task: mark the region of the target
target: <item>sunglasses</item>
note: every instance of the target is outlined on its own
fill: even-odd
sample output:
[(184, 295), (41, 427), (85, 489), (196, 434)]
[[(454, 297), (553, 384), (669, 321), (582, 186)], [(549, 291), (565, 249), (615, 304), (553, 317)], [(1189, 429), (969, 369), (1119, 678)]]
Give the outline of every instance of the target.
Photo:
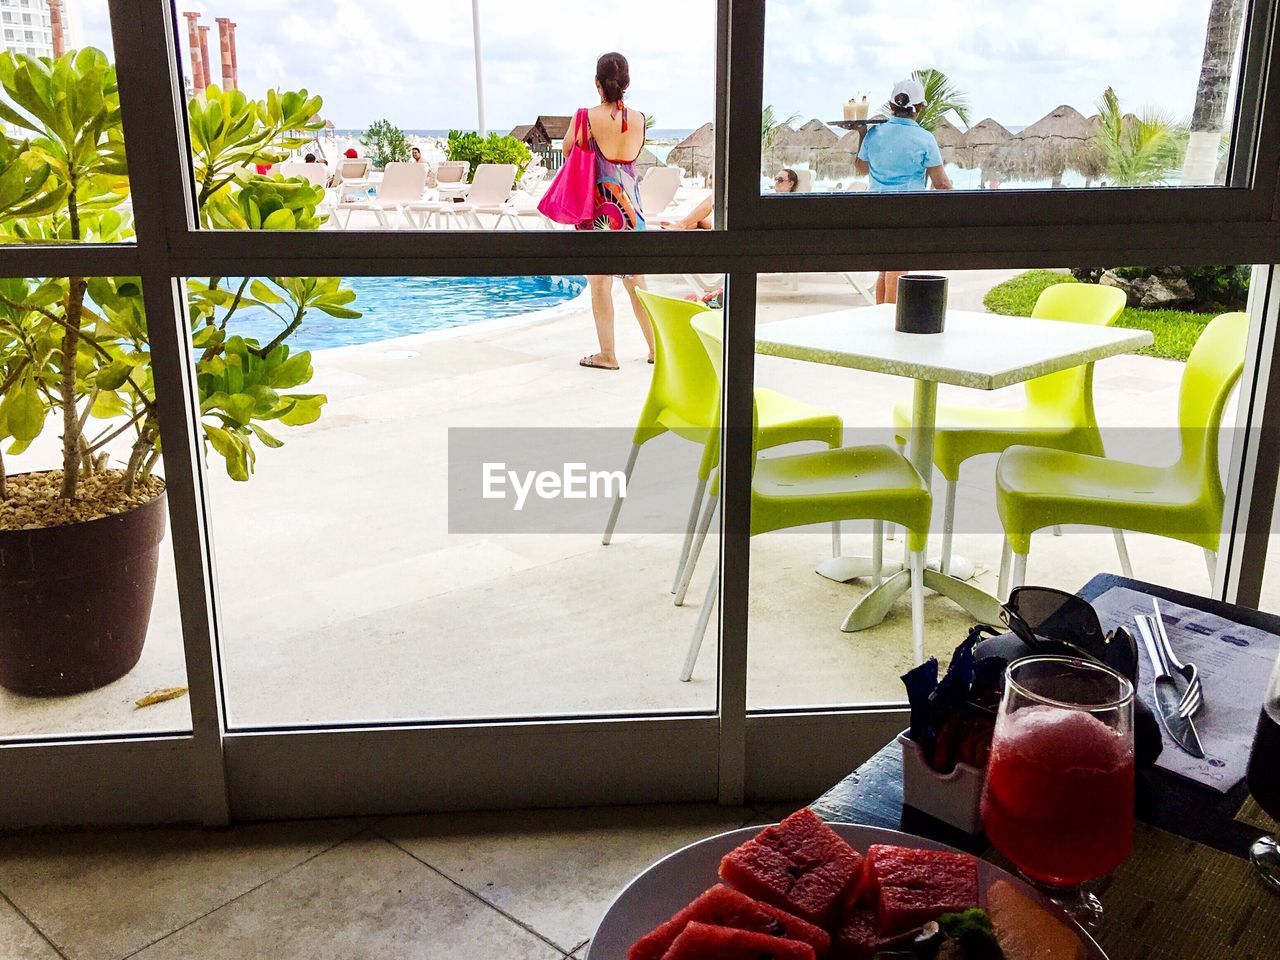
[(779, 183), (790, 182), (790, 178), (783, 175), (778, 175), (780, 176), (775, 177), (775, 183)]
[(1054, 654), (1072, 656), (1101, 663), (1132, 680), (1136, 677), (1138, 657), (1136, 642), (1126, 630), (1120, 629), (1104, 634), (1096, 612), (1091, 604), (1076, 595), (1045, 587), (1020, 587), (1013, 590), (1000, 612), (1004, 625), (1037, 654)]

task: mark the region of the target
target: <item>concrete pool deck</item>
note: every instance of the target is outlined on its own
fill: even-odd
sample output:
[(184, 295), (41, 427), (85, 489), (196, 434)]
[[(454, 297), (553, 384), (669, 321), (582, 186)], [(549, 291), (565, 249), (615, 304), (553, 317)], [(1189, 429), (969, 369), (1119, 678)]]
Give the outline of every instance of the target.
[[(316, 353), (313, 388), (331, 399), (318, 423), (282, 432), (283, 449), (263, 450), (250, 483), (230, 482), (216, 459), (210, 463), (211, 519), (220, 603), (221, 663), (232, 727), (715, 709), (715, 645), (709, 633), (691, 684), (676, 679), (713, 563), (700, 563), (685, 608), (674, 608), (669, 591), (681, 537), (666, 533), (622, 533), (605, 549), (597, 534), (507, 535), (449, 533), (446, 430), (457, 426), (631, 428), (650, 380), (643, 342), (619, 287), (616, 302), (621, 372), (582, 370), (575, 361), (595, 349), (590, 310), (580, 301), (520, 322), (493, 323)], [(901, 700), (900, 674), (911, 665), (907, 600), (878, 628), (848, 636), (837, 627), (867, 584), (832, 584), (812, 571), (830, 547), (827, 535), (782, 532), (752, 541), (749, 701), (753, 709)], [(0, 737), (187, 729), (186, 698), (136, 710), (133, 701), (151, 690), (185, 684), (171, 555), (164, 557), (148, 646), (132, 674), (101, 690), (53, 701), (0, 695)], [(759, 356), (756, 382), (841, 412), (848, 430), (877, 430), (887, 442), (892, 406), (912, 395), (909, 381)], [(1127, 355), (1098, 364), (1094, 395), (1104, 431), (1115, 428), (1172, 426), (1181, 364)], [(967, 466), (959, 491), (957, 550), (979, 563), (978, 585), (994, 592), (1001, 537), (994, 516), (993, 456)], [(1109, 533), (1070, 532), (1037, 538), (1028, 577), (1073, 591), (1097, 572), (1117, 569)], [(854, 306), (862, 302), (839, 275), (803, 276), (798, 292), (770, 277), (760, 283), (760, 322)], [(1165, 540), (1129, 536), (1136, 576), (1202, 592), (1208, 587), (1199, 549)], [(944, 656), (965, 637), (968, 615), (940, 597), (926, 600), (928, 653)], [(951, 302), (959, 309), (981, 309), (981, 295), (1009, 272), (952, 274)], [(943, 387), (942, 400), (1017, 405), (1021, 387), (984, 397)], [(848, 524), (845, 551), (869, 550), (869, 525)], [(680, 280), (653, 277), (654, 290), (684, 295)]]

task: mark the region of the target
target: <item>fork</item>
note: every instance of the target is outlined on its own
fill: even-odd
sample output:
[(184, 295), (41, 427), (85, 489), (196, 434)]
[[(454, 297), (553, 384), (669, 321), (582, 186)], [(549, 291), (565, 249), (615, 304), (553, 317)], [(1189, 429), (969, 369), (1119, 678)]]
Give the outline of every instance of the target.
[(1171, 678), (1176, 674), (1183, 679), (1186, 685), (1177, 707), (1179, 717), (1188, 718), (1203, 704), (1199, 681), (1193, 686), (1190, 681), (1186, 667), (1177, 668), (1168, 660), (1168, 651), (1160, 636), (1155, 617), (1148, 615), (1137, 614), (1135, 618), (1141, 631), (1149, 637), (1155, 653), (1159, 658), (1159, 662), (1153, 664), (1158, 673), (1163, 673)]
[(1195, 664), (1182, 664), (1174, 651), (1166, 631), (1158, 599), (1153, 597), (1153, 607), (1156, 615), (1149, 619), (1154, 621), (1156, 635), (1160, 642), (1164, 653), (1171, 667), (1187, 681), (1187, 688), (1179, 704), (1180, 713), (1185, 718), (1192, 716), (1202, 706), (1203, 700), (1202, 684)]

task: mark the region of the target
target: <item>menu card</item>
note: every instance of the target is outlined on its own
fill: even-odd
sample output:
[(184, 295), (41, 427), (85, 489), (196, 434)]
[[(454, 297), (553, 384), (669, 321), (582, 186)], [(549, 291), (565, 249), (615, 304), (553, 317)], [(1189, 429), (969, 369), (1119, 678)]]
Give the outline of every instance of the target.
[[(1160, 599), (1160, 607), (1171, 646), (1182, 663), (1197, 665), (1202, 684), (1204, 704), (1193, 718), (1206, 758), (1196, 759), (1176, 745), (1161, 726), (1165, 749), (1155, 765), (1225, 794), (1245, 778), (1252, 741), (1270, 673), (1280, 648), (1280, 636)], [(1158, 717), (1152, 684), (1159, 668), (1153, 667), (1133, 621), (1136, 614), (1154, 615), (1151, 595), (1116, 586), (1092, 602), (1105, 632), (1122, 626), (1136, 639), (1140, 655), (1138, 695)]]

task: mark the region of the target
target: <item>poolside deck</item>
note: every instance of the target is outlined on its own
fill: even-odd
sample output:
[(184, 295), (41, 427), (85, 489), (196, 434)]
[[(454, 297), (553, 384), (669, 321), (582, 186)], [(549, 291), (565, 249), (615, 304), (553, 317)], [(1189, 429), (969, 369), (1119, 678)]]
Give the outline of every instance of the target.
[[(642, 341), (619, 289), (620, 373), (585, 370), (575, 360), (595, 348), (590, 314), (581, 301), (530, 321), (460, 329), (317, 353), (314, 387), (331, 398), (320, 422), (284, 433), (285, 448), (262, 452), (253, 481), (240, 485), (211, 469), (213, 539), (220, 595), (223, 681), (233, 727), (709, 709), (715, 705), (715, 643), (705, 643), (692, 683), (679, 683), (677, 675), (712, 565), (701, 563), (684, 609), (673, 606), (669, 592), (680, 536), (666, 533), (622, 533), (605, 549), (595, 533), (541, 535), (449, 533), (446, 433), (450, 426), (536, 427), (632, 426), (650, 376)], [(910, 654), (907, 602), (876, 629), (845, 636), (837, 626), (866, 585), (829, 583), (811, 570), (830, 548), (827, 534), (785, 533), (753, 540), (749, 698), (752, 708), (898, 700)], [(132, 702), (147, 691), (185, 683), (170, 555), (164, 560), (149, 642), (141, 662), (129, 676), (100, 691), (60, 700), (29, 700), (0, 693), (0, 736), (177, 729), (190, 724), (186, 699), (137, 710)], [(910, 398), (911, 384), (893, 378), (760, 357), (756, 382), (835, 408), (851, 430), (887, 431), (893, 404)], [(1180, 364), (1129, 355), (1099, 364), (1095, 387), (1099, 417), (1106, 428), (1170, 426), (1173, 422)], [(978, 584), (993, 590), (1001, 541), (992, 498), (993, 457), (967, 467), (960, 489), (956, 549), (979, 563)], [(1096, 572), (1116, 567), (1109, 533), (1040, 537), (1029, 568), (1031, 580), (1074, 589)], [(812, 275), (795, 292), (785, 283), (761, 280), (760, 322), (857, 305), (858, 299), (839, 275)], [(1207, 585), (1200, 551), (1168, 541), (1130, 536), (1136, 575), (1201, 592)], [(967, 615), (942, 598), (927, 598), (927, 651), (944, 656), (965, 634)], [(953, 274), (952, 305), (980, 310), (981, 295), (1005, 273)], [(1017, 404), (1019, 388), (982, 398), (944, 387), (942, 400)], [(869, 529), (849, 524), (846, 551), (868, 549)], [(678, 278), (652, 278), (657, 290), (683, 294)]]

